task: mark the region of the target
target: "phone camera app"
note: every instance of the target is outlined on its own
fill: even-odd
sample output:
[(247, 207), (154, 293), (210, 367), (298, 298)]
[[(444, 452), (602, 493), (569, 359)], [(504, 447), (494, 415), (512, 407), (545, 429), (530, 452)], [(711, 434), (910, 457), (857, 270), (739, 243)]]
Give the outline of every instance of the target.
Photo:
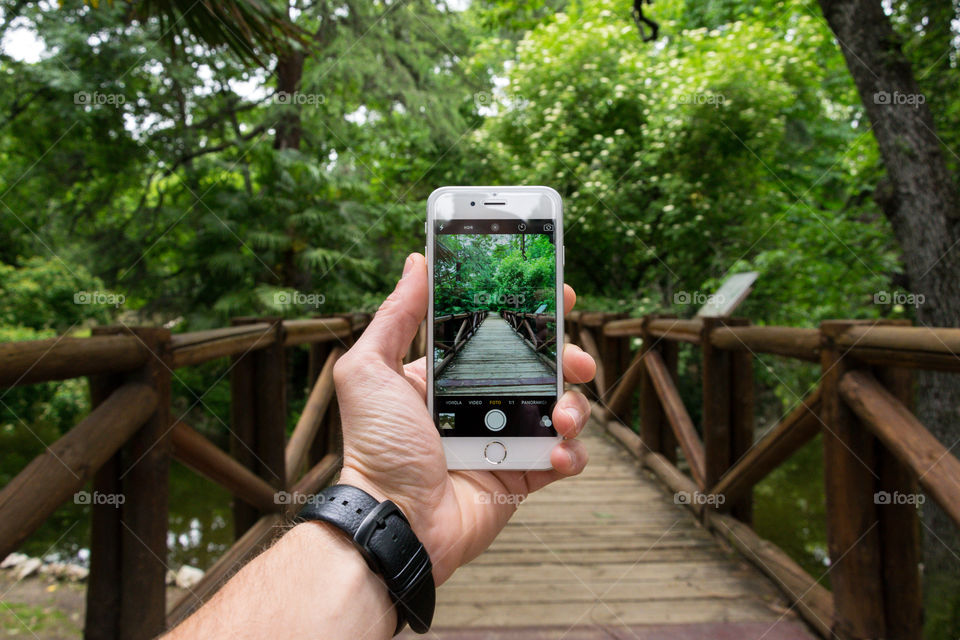
[(495, 223), (494, 222), (491, 226), (491, 231), (496, 232), (500, 230), (500, 228), (499, 224)]
[(546, 223), (548, 224), (544, 224), (543, 229), (546, 232), (552, 232), (554, 229), (554, 225), (550, 223)]

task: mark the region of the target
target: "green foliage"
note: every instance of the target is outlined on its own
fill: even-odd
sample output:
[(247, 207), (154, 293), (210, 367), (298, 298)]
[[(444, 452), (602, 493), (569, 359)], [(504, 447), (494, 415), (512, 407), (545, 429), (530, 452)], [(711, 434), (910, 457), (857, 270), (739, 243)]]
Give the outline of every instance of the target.
[[(0, 38), (16, 27), (30, 28), (47, 48), (36, 63), (0, 51), (0, 340), (39, 339), (112, 322), (163, 324), (185, 331), (226, 325), (232, 316), (270, 314), (290, 317), (376, 308), (399, 274), (406, 253), (422, 249), (425, 198), (443, 184), (547, 184), (562, 192), (566, 219), (566, 277), (577, 289), (580, 308), (688, 316), (730, 273), (756, 269), (760, 278), (739, 313), (757, 324), (813, 326), (827, 318), (909, 317), (911, 308), (874, 303), (878, 293), (896, 291), (900, 252), (870, 196), (884, 170), (842, 57), (814, 1), (658, 0), (648, 11), (662, 26), (658, 42), (642, 44), (623, 0), (502, 2), (475, 1), (463, 12), (429, 0), (313, 3), (289, 12), (274, 4), (221, 3), (199, 18), (176, 3), (146, 3), (132, 20), (128, 3), (28, 3), (0, 0)], [(533, 235), (522, 249), (485, 238), (469, 241), (443, 240), (461, 264), (438, 264), (438, 309), (451, 314), (475, 308), (531, 310), (554, 300), (552, 246)], [(923, 0), (898, 0), (889, 7), (947, 149), (960, 142), (960, 86), (956, 82), (955, 6)], [(0, 484), (88, 411), (83, 380), (10, 389), (0, 396)], [(176, 372), (173, 409), (215, 440), (225, 438), (229, 407), (226, 366), (221, 362)], [(812, 366), (760, 358), (756, 370), (759, 389), (778, 412), (790, 408), (818, 377)], [(757, 492), (764, 509), (786, 519), (794, 502), (805, 519), (819, 517), (807, 494), (780, 492), (812, 469), (808, 451)], [(275, 93), (281, 66), (304, 55), (298, 90), (309, 103), (283, 103)], [(797, 545), (777, 538), (815, 569), (821, 532), (813, 527)], [(79, 291), (124, 295), (123, 305), (73, 304)], [(696, 386), (688, 380), (683, 388), (695, 417), (699, 408)], [(299, 145), (287, 145), (281, 134), (291, 124), (301, 133)], [(683, 349), (681, 371), (696, 373), (695, 355)], [(934, 623), (949, 626), (952, 613), (944, 609)], [(268, 69), (248, 66), (256, 56)], [(309, 46), (294, 43), (309, 33)]]
[[(814, 52), (827, 35), (821, 22), (801, 15), (791, 21), (791, 38), (759, 22), (733, 22), (715, 30), (681, 30), (676, 21), (663, 22), (669, 35), (660, 46), (637, 47), (635, 28), (612, 1), (575, 7), (529, 34), (520, 44), (505, 93), (515, 97), (512, 108), (487, 122), (477, 141), (485, 147), (492, 181), (546, 183), (557, 187), (566, 198), (568, 272), (570, 281), (581, 291), (637, 300), (641, 311), (672, 304), (675, 291), (697, 291), (734, 269), (759, 268), (764, 291), (779, 291), (786, 282), (809, 287), (803, 314), (776, 320), (791, 322), (854, 313), (896, 266), (889, 230), (870, 206), (844, 210), (851, 183), (856, 184), (857, 158), (843, 155), (872, 145), (871, 139), (849, 124), (850, 107), (823, 89), (828, 78)], [(806, 301), (826, 288), (837, 293), (831, 300)], [(765, 311), (794, 309), (772, 304)], [(797, 270), (813, 278), (796, 278)]]
[(437, 236), (438, 256), (435, 268), (436, 284), (434, 298), (435, 315), (459, 314), (464, 312), (509, 310), (532, 314), (542, 306), (541, 313), (553, 313), (556, 308), (556, 277), (554, 245), (548, 236), (540, 234), (528, 235), (447, 235)]
[[(0, 342), (38, 340), (83, 327), (87, 324), (107, 321), (116, 309), (100, 304), (89, 304), (89, 298), (81, 298), (78, 304), (76, 296), (98, 292), (107, 294), (100, 281), (91, 277), (83, 267), (67, 265), (59, 259), (33, 256), (16, 265), (0, 263)], [(18, 386), (0, 392), (0, 451), (4, 451), (4, 464), (0, 469), (0, 486), (10, 480), (14, 470), (20, 469), (79, 421), (88, 410), (85, 379)]]

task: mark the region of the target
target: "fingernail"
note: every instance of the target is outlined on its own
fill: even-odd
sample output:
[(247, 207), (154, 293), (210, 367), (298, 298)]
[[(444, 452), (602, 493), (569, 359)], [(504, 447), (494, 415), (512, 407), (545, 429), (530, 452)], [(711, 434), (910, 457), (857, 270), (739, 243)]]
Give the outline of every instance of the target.
[(580, 425), (582, 420), (583, 416), (576, 408), (568, 407), (563, 410), (573, 419), (575, 425)]
[(413, 253), (407, 257), (406, 262), (405, 261), (402, 277), (403, 278), (407, 277), (411, 271), (415, 262)]
[(577, 455), (573, 451), (568, 449), (567, 452), (567, 456), (569, 460), (570, 466), (576, 468), (578, 460)]

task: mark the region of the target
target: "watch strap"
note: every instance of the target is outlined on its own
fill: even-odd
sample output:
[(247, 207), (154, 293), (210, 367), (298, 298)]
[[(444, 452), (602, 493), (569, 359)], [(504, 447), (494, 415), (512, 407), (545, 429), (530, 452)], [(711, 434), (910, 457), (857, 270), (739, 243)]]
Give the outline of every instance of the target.
[(402, 511), (391, 501), (380, 502), (362, 490), (348, 485), (336, 485), (326, 488), (309, 501), (299, 514), (298, 519), (327, 522), (349, 535), (371, 569), (383, 579), (397, 611), (397, 634), (407, 621), (416, 633), (425, 633), (429, 630), (435, 606), (435, 587), (432, 574), (432, 566), (428, 553), (414, 533)]

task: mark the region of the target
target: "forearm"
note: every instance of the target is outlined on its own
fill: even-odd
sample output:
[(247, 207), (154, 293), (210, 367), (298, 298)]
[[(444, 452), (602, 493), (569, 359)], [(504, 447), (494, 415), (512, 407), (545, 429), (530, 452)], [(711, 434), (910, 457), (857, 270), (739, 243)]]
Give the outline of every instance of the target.
[(362, 557), (343, 534), (322, 523), (305, 523), (292, 528), (270, 549), (249, 563), (226, 584), (211, 601), (168, 635), (166, 640), (181, 640), (189, 638), (228, 637), (244, 639), (281, 637), (292, 640), (300, 638), (355, 639), (373, 640), (391, 638), (396, 625), (396, 615), (385, 585), (367, 566)]

